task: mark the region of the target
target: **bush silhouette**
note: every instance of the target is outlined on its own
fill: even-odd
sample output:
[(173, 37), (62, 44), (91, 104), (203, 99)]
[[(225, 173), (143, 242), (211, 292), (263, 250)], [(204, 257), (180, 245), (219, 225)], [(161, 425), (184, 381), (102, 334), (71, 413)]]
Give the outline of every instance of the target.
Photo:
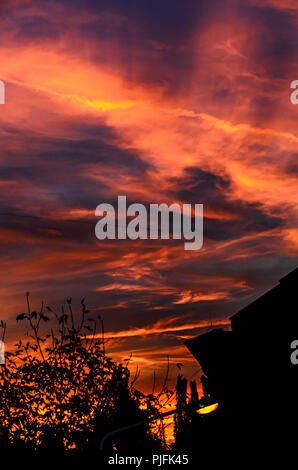
[[(67, 309), (62, 308), (61, 313), (56, 313), (49, 307), (42, 304), (39, 311), (31, 311), (29, 293), (27, 293), (27, 312), (19, 314), (16, 321), (27, 322), (29, 329), (26, 341), (21, 340), (15, 345), (15, 349), (6, 353), (6, 364), (1, 368), (0, 385), (0, 413), (2, 450), (17, 449), (34, 454), (50, 453), (54, 450), (56, 454), (67, 455), (83, 455), (87, 452), (99, 452), (99, 443), (102, 437), (111, 430), (121, 426), (150, 418), (153, 414), (158, 415), (159, 409), (158, 400), (151, 395), (147, 396), (136, 390), (127, 365), (118, 364), (106, 355), (102, 320), (100, 316), (95, 319), (82, 299), (80, 317), (73, 313), (72, 299), (67, 299)], [(160, 449), (164, 442), (154, 435), (148, 423), (127, 436), (122, 434), (107, 442), (107, 450), (120, 450), (124, 453), (129, 450), (133, 441), (132, 434), (138, 442), (138, 452)], [(3, 337), (7, 326), (2, 322)]]

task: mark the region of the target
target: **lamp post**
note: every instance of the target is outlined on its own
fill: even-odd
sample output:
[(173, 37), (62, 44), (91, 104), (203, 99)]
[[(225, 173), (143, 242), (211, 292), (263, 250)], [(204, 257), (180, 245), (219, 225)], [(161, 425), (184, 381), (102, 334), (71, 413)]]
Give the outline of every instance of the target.
[(108, 433), (101, 439), (100, 446), (100, 451), (103, 451), (105, 442), (108, 438), (114, 435), (124, 431), (129, 430), (142, 425), (174, 414), (180, 412), (193, 411), (197, 411), (198, 414), (205, 415), (210, 413), (214, 411), (219, 407), (219, 403), (211, 400), (206, 401), (206, 399), (202, 399), (195, 403), (190, 404), (192, 405), (187, 405), (161, 414), (135, 423), (118, 428)]

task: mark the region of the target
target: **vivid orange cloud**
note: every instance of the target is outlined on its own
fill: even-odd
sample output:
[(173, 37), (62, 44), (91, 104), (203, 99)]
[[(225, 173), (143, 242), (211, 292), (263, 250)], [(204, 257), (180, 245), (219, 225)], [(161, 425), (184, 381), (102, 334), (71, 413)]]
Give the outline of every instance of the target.
[[(296, 43), (298, 38), (296, 2), (268, 0), (188, 2), (183, 5), (179, 2), (140, 2), (130, 9), (127, 2), (72, 2), (19, 0), (3, 2), (0, 54), (0, 79), (6, 83), (6, 104), (0, 108), (1, 158), (0, 199), (1, 285), (1, 312), (8, 322), (8, 341), (12, 343), (21, 331), (15, 327), (14, 317), (24, 309), (25, 292), (30, 290), (34, 304), (45, 301), (58, 310), (67, 297), (73, 297), (78, 306), (83, 296), (93, 312), (101, 315), (104, 320), (111, 355), (120, 361), (133, 352), (132, 365), (141, 364), (143, 373), (142, 386), (149, 389), (155, 367), (161, 375), (168, 354), (173, 357), (173, 381), (176, 373), (175, 362), (185, 363), (185, 374), (191, 376), (198, 367), (182, 344), (184, 340), (213, 326), (227, 327), (229, 316), (269, 287), (297, 264), (298, 235), (297, 220), (297, 108), (290, 103), (290, 82), (298, 78)], [(97, 241), (94, 234), (96, 206), (102, 202), (114, 203), (120, 194), (125, 194), (131, 203), (204, 203), (204, 245), (199, 252), (187, 253), (177, 241)]]

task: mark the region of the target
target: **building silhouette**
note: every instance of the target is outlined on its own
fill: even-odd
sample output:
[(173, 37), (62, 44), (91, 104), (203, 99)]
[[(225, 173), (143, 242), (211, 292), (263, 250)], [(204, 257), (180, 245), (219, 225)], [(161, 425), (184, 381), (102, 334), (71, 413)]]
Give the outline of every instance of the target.
[(264, 446), (266, 441), (273, 445), (280, 445), (281, 431), (290, 446), (295, 443), (297, 433), (292, 434), (298, 423), (298, 366), (291, 363), (291, 342), (298, 339), (298, 312), (297, 303), (298, 267), (280, 280), (278, 285), (230, 317), (231, 331), (216, 329), (186, 341), (185, 345), (201, 365), (203, 372), (207, 377), (208, 390), (221, 405), (226, 429), (232, 439), (242, 443), (250, 441), (256, 446)]

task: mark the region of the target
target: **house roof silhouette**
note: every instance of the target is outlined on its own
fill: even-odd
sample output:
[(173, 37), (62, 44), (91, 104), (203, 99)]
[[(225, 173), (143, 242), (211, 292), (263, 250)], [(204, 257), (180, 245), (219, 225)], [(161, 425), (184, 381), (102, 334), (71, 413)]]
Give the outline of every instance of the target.
[(286, 395), (298, 393), (298, 366), (293, 366), (290, 361), (291, 350), (290, 346), (292, 341), (298, 338), (298, 316), (297, 301), (298, 267), (279, 280), (279, 284), (230, 317), (231, 331), (216, 329), (185, 341), (186, 346), (201, 365), (203, 373), (207, 376), (211, 392), (220, 399), (227, 401), (234, 399), (235, 394), (245, 396), (248, 386), (248, 375), (253, 375), (258, 384), (259, 393), (264, 397), (269, 395), (273, 387), (280, 393), (282, 387), (276, 384), (277, 378), (290, 392)]
[[(204, 375), (202, 382), (205, 392), (215, 398), (219, 403), (218, 412), (220, 413), (212, 429), (213, 433), (218, 433), (218, 442), (224, 442), (227, 449), (236, 457), (238, 448), (244, 449), (243, 455), (247, 456), (253, 451), (258, 455), (262, 452), (267, 456), (281, 448), (281, 443), (286, 443), (286, 449), (297, 448), (297, 433), (292, 431), (297, 427), (298, 411), (298, 365), (292, 364), (291, 359), (291, 341), (298, 340), (297, 301), (298, 268), (297, 268), (279, 280), (279, 284), (230, 317), (231, 331), (220, 329), (214, 329), (197, 337), (189, 339), (184, 343), (201, 365)], [(282, 454), (287, 455), (288, 450)]]
[(262, 317), (266, 314), (267, 308), (263, 309), (265, 307), (272, 306), (272, 302), (274, 302), (277, 300), (286, 303), (288, 302), (288, 298), (292, 296), (295, 291), (294, 289), (295, 285), (298, 286), (298, 267), (279, 280), (279, 284), (245, 307), (230, 317), (231, 325), (232, 327), (245, 319), (249, 319), (248, 317), (256, 312), (260, 313), (257, 318), (258, 322), (262, 321)]

